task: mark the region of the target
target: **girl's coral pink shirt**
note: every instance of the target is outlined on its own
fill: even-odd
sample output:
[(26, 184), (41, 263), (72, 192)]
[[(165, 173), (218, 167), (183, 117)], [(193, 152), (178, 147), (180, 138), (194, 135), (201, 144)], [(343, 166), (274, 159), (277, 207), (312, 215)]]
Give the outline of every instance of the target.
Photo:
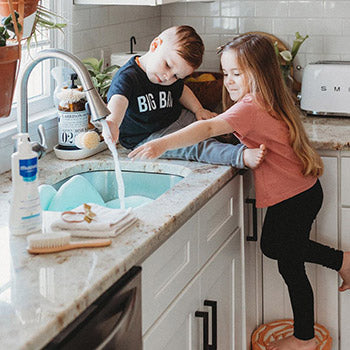
[(254, 102), (252, 96), (246, 95), (243, 99), (217, 117), (223, 119), (231, 125), (234, 130), (234, 134), (249, 148), (258, 148), (261, 144), (265, 144), (267, 148), (267, 153), (263, 162), (257, 169), (253, 170), (254, 174), (256, 197), (256, 206), (259, 208), (271, 206), (296, 195), (308, 189), (314, 185), (317, 179), (311, 176), (304, 177), (301, 171), (302, 167), (301, 162), (294, 152), (289, 142), (289, 133), (288, 126), (282, 121), (278, 120), (273, 117)]

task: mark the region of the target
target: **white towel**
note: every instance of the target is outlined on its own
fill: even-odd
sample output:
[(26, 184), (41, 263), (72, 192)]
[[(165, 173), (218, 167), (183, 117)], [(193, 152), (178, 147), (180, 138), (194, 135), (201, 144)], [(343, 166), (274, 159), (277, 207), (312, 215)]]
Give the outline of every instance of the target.
[[(45, 232), (65, 230), (70, 233), (72, 237), (114, 237), (123, 232), (137, 221), (137, 219), (134, 215), (132, 208), (124, 209), (113, 209), (94, 204), (89, 203), (92, 212), (96, 215), (90, 223), (86, 222), (85, 220), (81, 222), (67, 222), (62, 219), (61, 212), (44, 211), (43, 219)], [(72, 210), (75, 212), (84, 212), (84, 206), (82, 205)]]

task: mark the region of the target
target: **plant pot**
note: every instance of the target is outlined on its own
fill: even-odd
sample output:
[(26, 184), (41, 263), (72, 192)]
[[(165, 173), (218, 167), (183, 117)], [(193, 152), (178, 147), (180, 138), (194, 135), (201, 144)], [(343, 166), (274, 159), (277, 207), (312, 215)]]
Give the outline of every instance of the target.
[[(37, 8), (39, 0), (23, 0), (24, 4), (24, 13), (23, 18), (24, 16), (23, 25), (23, 31), (22, 38), (24, 39), (30, 36), (31, 34), (36, 15)], [(8, 0), (0, 0), (0, 16), (4, 16), (5, 17), (10, 15), (10, 11), (8, 3)], [(19, 14), (19, 5), (20, 1), (13, 0), (12, 2), (14, 10), (18, 12)]]
[(19, 44), (11, 45), (0, 47), (0, 74), (1, 78), (0, 91), (0, 117), (6, 117), (10, 114), (15, 86), (16, 84), (17, 71), (20, 57), (20, 52), (21, 48)]

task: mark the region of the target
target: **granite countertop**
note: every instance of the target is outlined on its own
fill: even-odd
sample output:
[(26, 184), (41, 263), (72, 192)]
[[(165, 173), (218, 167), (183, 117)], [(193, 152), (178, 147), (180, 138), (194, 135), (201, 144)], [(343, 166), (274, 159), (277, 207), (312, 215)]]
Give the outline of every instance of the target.
[[(217, 166), (194, 162), (161, 160), (153, 161), (129, 161), (123, 151), (119, 155), (122, 170), (169, 173), (184, 176), (182, 180), (157, 199), (143, 207), (134, 210), (139, 222), (112, 240), (112, 245), (104, 248), (82, 249), (44, 255), (31, 255), (26, 250), (26, 237), (10, 236), (7, 225), (8, 219), (10, 188), (10, 172), (2, 174), (0, 204), (2, 209), (0, 213), (0, 254), (1, 258), (0, 273), (0, 349), (39, 349), (46, 344), (127, 271), (133, 266), (139, 264), (167, 239), (238, 172), (229, 166)], [(52, 184), (76, 173), (94, 170), (115, 169), (111, 153), (107, 150), (87, 159), (75, 161), (59, 161), (52, 152), (39, 161), (39, 177), (42, 183)]]
[(316, 149), (323, 150), (339, 150), (350, 151), (350, 118), (345, 117), (343, 118), (328, 117), (308, 116), (304, 116), (302, 119), (305, 129), (310, 140), (312, 144)]
[[(217, 166), (194, 162), (161, 160), (153, 161), (129, 161), (124, 150), (120, 150), (121, 168), (127, 170), (167, 173), (184, 176), (182, 180), (156, 200), (144, 207), (135, 209), (138, 223), (114, 239), (111, 246), (103, 248), (74, 250), (55, 254), (31, 256), (26, 250), (26, 237), (10, 237), (7, 225), (11, 183), (10, 172), (1, 174), (0, 191), (0, 254), (1, 258), (0, 273), (0, 349), (40, 349), (73, 320), (89, 305), (134, 265), (139, 264), (167, 239), (237, 173), (235, 169), (225, 166)], [(39, 161), (39, 178), (41, 183), (53, 184), (67, 177), (83, 171), (114, 169), (111, 153), (107, 150), (89, 158), (76, 161), (59, 161), (52, 152)], [(318, 149), (350, 151), (350, 119), (306, 117), (302, 120), (313, 145)]]

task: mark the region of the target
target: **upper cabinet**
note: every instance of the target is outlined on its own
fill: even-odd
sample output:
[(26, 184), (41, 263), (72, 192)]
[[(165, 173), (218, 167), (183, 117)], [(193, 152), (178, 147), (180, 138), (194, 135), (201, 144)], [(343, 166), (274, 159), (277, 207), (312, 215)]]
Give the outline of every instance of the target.
[(211, 2), (214, 0), (73, 0), (74, 5), (144, 5), (153, 6), (172, 3), (187, 2)]

